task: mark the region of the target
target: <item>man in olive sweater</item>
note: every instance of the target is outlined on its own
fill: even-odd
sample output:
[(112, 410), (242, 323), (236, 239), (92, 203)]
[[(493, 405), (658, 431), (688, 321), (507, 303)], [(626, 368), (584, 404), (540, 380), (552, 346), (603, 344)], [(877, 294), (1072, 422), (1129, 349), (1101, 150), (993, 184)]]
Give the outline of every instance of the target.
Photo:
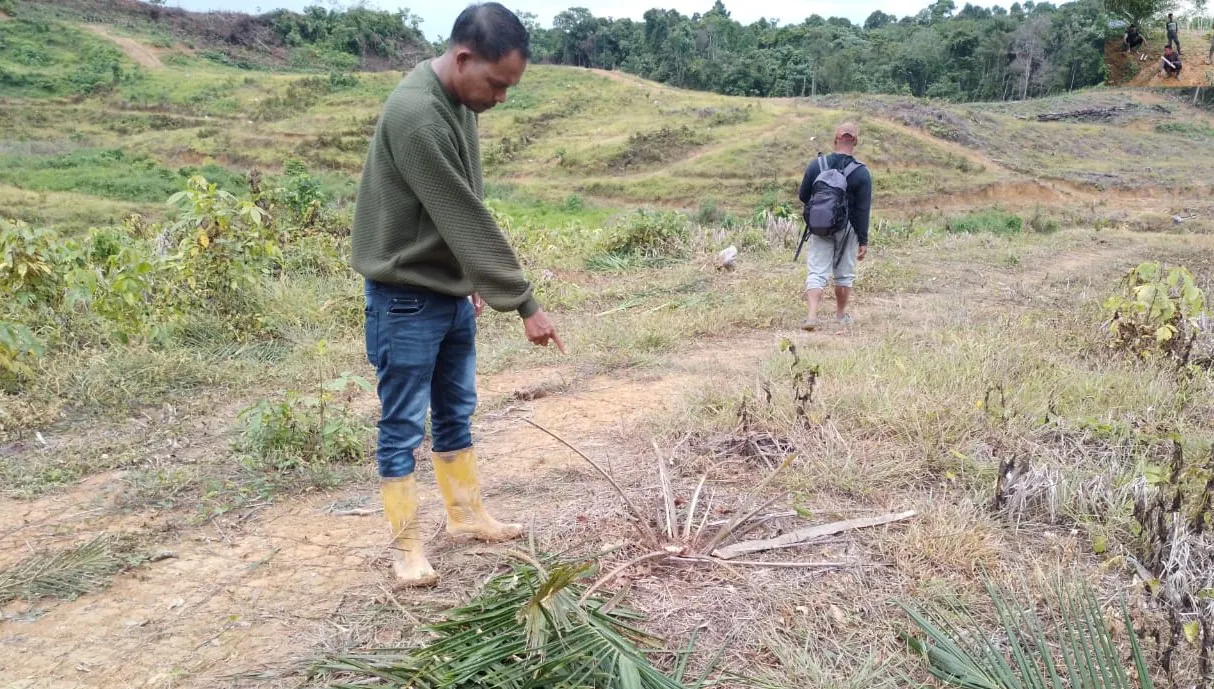
[(517, 16), (497, 2), (470, 6), (456, 20), (445, 54), (419, 64), (402, 80), (387, 101), (369, 149), (358, 193), (352, 239), (354, 269), (366, 278), (366, 345), (368, 360), (376, 368), (378, 393), (382, 407), (376, 455), (386, 516), (394, 536), (394, 572), (401, 585), (432, 585), (439, 578), (425, 557), (418, 525), (418, 495), (414, 472), (414, 454), (423, 442), (427, 408), (430, 412), (435, 477), (447, 511), (447, 533), (492, 541), (510, 540), (522, 534), (520, 525), (500, 523), (487, 513), (481, 501), (470, 422), (477, 403), (475, 383), (475, 320), (486, 304), (499, 312), (518, 311), (530, 342), (565, 350), (552, 324), (535, 299), (514, 252), (484, 203), (477, 116), (506, 100), (506, 91), (520, 81), (529, 57), (529, 35)]

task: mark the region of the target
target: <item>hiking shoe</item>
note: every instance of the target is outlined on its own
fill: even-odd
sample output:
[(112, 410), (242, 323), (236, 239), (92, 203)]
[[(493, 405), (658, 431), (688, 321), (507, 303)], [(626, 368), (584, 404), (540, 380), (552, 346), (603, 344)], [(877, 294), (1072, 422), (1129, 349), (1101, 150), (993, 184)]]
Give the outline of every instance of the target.
[(807, 318), (801, 322), (800, 329), (802, 330), (811, 332), (817, 330), (821, 325), (819, 318)]

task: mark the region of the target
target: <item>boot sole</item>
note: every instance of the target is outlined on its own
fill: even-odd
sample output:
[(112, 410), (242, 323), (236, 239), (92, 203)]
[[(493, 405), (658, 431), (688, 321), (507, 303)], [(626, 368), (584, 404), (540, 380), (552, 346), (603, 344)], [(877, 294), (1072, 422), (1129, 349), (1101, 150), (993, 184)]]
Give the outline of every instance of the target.
[(479, 532), (468, 530), (458, 530), (446, 529), (447, 535), (452, 538), (466, 540), (475, 540), (490, 543), (496, 543), (507, 542), (517, 540), (522, 537), (523, 533), (521, 526), (517, 531), (497, 536), (489, 536)]

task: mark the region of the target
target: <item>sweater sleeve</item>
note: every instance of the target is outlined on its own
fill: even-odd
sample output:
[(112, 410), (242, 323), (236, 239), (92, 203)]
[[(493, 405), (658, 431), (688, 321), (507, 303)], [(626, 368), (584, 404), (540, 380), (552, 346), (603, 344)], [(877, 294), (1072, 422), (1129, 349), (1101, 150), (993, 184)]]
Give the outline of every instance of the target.
[(854, 177), (856, 183), (852, 195), (852, 204), (849, 214), (854, 229), (857, 235), (858, 245), (867, 246), (870, 217), (872, 186), (872, 179), (867, 167), (863, 167), (858, 170)]
[(517, 311), (525, 319), (540, 309), (525, 277), (516, 255), (488, 209), (461, 173), (462, 165), (455, 142), (446, 130), (439, 126), (424, 126), (413, 129), (407, 134), (394, 140), (390, 148), (395, 163), (405, 181), (418, 197), (442, 237), (466, 273), (474, 288), (490, 307), (499, 312)]

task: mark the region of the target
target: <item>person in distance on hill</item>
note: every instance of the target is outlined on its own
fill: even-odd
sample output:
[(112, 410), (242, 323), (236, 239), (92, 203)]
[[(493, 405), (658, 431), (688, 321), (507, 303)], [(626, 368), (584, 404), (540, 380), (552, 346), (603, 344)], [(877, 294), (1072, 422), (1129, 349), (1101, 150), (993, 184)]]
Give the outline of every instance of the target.
[(1168, 13), (1167, 20), (1165, 25), (1167, 37), (1167, 47), (1175, 46), (1175, 52), (1179, 55), (1181, 48), (1179, 37), (1178, 24), (1175, 20), (1172, 13)]
[(1124, 35), (1123, 44), (1124, 52), (1139, 51), (1141, 47), (1145, 42), (1136, 24), (1130, 24)]
[(518, 312), (528, 339), (535, 345), (564, 347), (553, 325), (536, 300), (516, 256), (483, 201), (483, 183), (478, 134), (478, 115), (505, 101), (507, 91), (521, 80), (529, 58), (529, 34), (517, 16), (500, 4), (491, 2), (467, 7), (455, 21), (445, 53), (417, 65), (388, 97), (369, 148), (358, 192), (352, 236), (352, 265), (365, 279), (365, 339), (368, 360), (376, 369), (378, 394), (382, 406), (376, 454), (385, 513), (394, 537), (394, 573), (400, 585), (419, 586), (436, 583), (437, 575), (425, 556), (417, 519), (419, 503), (414, 471), (415, 452), (423, 443), (427, 408), (430, 412), (435, 479), (447, 510), (447, 532), (492, 542), (520, 537), (521, 526), (498, 522), (482, 505), (470, 422), (477, 403), (475, 380), (475, 321), (486, 304), (497, 312)]
[[(867, 252), (872, 180), (867, 167), (854, 158), (854, 151), (859, 142), (858, 126), (848, 121), (835, 129), (833, 154), (815, 159), (806, 170), (798, 195), (806, 209), (805, 218), (809, 235), (809, 247), (807, 255), (808, 273), (806, 284), (808, 315), (801, 328), (809, 331), (816, 330), (821, 324), (818, 318), (819, 305), (829, 278), (833, 276), (836, 301), (836, 322), (846, 327), (854, 321), (846, 309), (852, 290), (857, 262), (864, 259)], [(838, 170), (842, 176), (823, 176), (826, 170)]]
[(1161, 66), (1163, 77), (1174, 77), (1178, 80), (1183, 66), (1178, 52), (1174, 52), (1170, 46), (1165, 46), (1161, 61)]

